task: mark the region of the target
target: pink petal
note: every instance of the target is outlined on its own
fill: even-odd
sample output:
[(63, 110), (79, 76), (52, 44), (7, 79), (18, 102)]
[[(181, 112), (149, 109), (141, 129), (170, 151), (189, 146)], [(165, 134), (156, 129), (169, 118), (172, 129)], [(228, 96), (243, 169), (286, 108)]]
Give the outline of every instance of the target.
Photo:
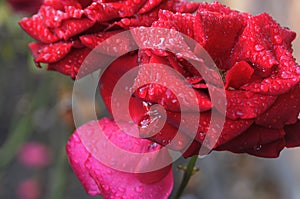
[(74, 133), (71, 138), (70, 138), (66, 147), (67, 153), (69, 157), (69, 161), (71, 166), (72, 166), (73, 170), (79, 179), (88, 194), (93, 195), (102, 194), (102, 190), (100, 189), (96, 183), (95, 179), (92, 178), (89, 171), (86, 168), (85, 163), (87, 162), (90, 155), (86, 150), (86, 148), (82, 144), (78, 135)]
[[(158, 171), (160, 174), (157, 179), (153, 179), (153, 174), (155, 177), (155, 171), (150, 175), (149, 173), (141, 174), (130, 173), (117, 170), (104, 164), (100, 161), (99, 157), (103, 155), (107, 156), (112, 161), (125, 161), (123, 164), (131, 164), (136, 166), (140, 163), (134, 163), (126, 161), (126, 157), (122, 157), (118, 154), (112, 153), (108, 150), (102, 153), (103, 147), (101, 143), (105, 142), (105, 140), (101, 141), (101, 133), (112, 143), (120, 149), (137, 153), (143, 153), (148, 152), (156, 148), (150, 141), (132, 137), (120, 130), (118, 126), (112, 121), (108, 119), (102, 119), (102, 120), (88, 123), (76, 130), (72, 137), (70, 139), (67, 146), (67, 151), (70, 161), (72, 167), (82, 183), (83, 183), (88, 193), (94, 195), (99, 194), (106, 198), (116, 198), (120, 197), (127, 198), (168, 198), (171, 192), (173, 185), (173, 177), (171, 167), (167, 167), (168, 169), (163, 171)], [(150, 181), (141, 182), (141, 175), (144, 175), (142, 181), (146, 179), (151, 180), (151, 184), (147, 183)], [(128, 126), (129, 131), (133, 130), (132, 126)], [(96, 143), (92, 141), (96, 139)]]

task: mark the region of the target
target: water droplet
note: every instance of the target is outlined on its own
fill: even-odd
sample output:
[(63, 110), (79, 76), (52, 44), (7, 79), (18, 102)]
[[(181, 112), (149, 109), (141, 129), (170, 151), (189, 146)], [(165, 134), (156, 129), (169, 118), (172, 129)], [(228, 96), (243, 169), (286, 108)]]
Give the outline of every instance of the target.
[(268, 91), (268, 86), (264, 84), (263, 83), (260, 87), (261, 91), (266, 92)]
[(102, 187), (105, 191), (109, 191), (109, 186), (107, 185), (102, 185)]
[(299, 65), (296, 69), (296, 72), (299, 76), (300, 74), (300, 67)]
[(254, 47), (256, 51), (261, 51), (265, 49), (264, 46), (263, 46), (259, 44), (256, 44), (258, 45), (254, 45), (256, 46)]
[(275, 35), (277, 36), (274, 36), (275, 43), (277, 44), (281, 44), (282, 43), (282, 39), (279, 35)]
[(261, 150), (262, 149), (262, 145), (256, 145), (258, 146), (254, 146), (253, 149), (257, 151)]
[(243, 112), (241, 111), (237, 111), (236, 114), (238, 116), (243, 116)]
[(122, 187), (118, 187), (118, 189), (119, 191), (124, 193), (126, 190), (126, 189)]
[(139, 186), (135, 188), (135, 190), (137, 193), (141, 193), (143, 191), (144, 187), (143, 186)]
[(199, 135), (200, 140), (204, 140), (205, 136), (205, 133), (204, 132), (200, 132)]
[(285, 79), (289, 78), (289, 76), (284, 70), (281, 75), (281, 77)]

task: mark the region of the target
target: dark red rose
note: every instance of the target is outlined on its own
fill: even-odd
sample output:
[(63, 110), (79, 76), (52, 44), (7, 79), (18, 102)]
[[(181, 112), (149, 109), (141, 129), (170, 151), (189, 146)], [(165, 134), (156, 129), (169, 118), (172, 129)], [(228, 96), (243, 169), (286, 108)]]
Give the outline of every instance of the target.
[[(76, 0), (45, 0), (38, 13), (29, 18), (25, 18), (20, 22), (20, 26), (31, 36), (38, 41), (30, 44), (29, 46), (33, 54), (35, 63), (39, 66), (43, 63), (47, 64), (47, 70), (55, 70), (75, 78), (83, 61), (90, 52), (99, 44), (109, 37), (122, 31), (127, 30), (131, 27), (144, 26), (151, 26), (152, 22), (158, 19), (158, 13), (160, 9), (165, 9), (176, 12), (193, 12), (198, 8), (198, 3), (190, 2), (186, 2), (179, 0), (157, 0), (153, 1), (143, 0), (108, 1)], [(111, 52), (103, 51), (98, 55), (104, 59), (108, 56), (112, 55)], [(121, 43), (120, 46), (127, 44)]]
[[(225, 122), (220, 136), (214, 145), (212, 150), (225, 150), (240, 153), (247, 153), (262, 157), (277, 157), (284, 147), (294, 147), (300, 145), (300, 133), (298, 116), (300, 111), (300, 68), (293, 57), (291, 43), (296, 36), (294, 32), (277, 24), (268, 14), (262, 14), (255, 16), (245, 13), (234, 11), (217, 2), (212, 4), (202, 3), (195, 15), (176, 13), (164, 10), (159, 12), (159, 19), (153, 23), (151, 27), (173, 29), (185, 34), (197, 41), (210, 55), (223, 75), (227, 102)], [(183, 141), (187, 139), (193, 139), (192, 145), (184, 155), (188, 156), (197, 154), (209, 129), (211, 120), (212, 108), (218, 110), (217, 118), (224, 117), (218, 105), (211, 102), (208, 87), (213, 85), (209, 82), (205, 82), (202, 76), (188, 63), (178, 55), (165, 51), (154, 49), (144, 49), (139, 51), (139, 56), (135, 55), (128, 60), (126, 67), (130, 68), (137, 64), (141, 65), (135, 81), (146, 85), (140, 87), (132, 87), (137, 89), (130, 102), (130, 110), (133, 120), (141, 126), (156, 122), (157, 118), (151, 116), (151, 105), (161, 105), (166, 109), (167, 118), (163, 128), (157, 134), (150, 136), (150, 140), (174, 149), (181, 149), (181, 145), (175, 146), (169, 144), (178, 133), (180, 125), (186, 126), (179, 133)], [(193, 106), (198, 106), (201, 114), (190, 111), (188, 106), (186, 111), (182, 112), (177, 96), (166, 87), (160, 84), (148, 83), (156, 75), (161, 75), (170, 79), (179, 87), (187, 82), (194, 91), (199, 105), (190, 104), (191, 111)], [(117, 81), (126, 71), (120, 70), (116, 61), (102, 77), (100, 89), (109, 110), (111, 106), (111, 94)], [(193, 117), (200, 117), (196, 136), (190, 135), (189, 128)], [(180, 78), (168, 67), (160, 66), (153, 69), (141, 64), (161, 64), (169, 66), (186, 78)], [(182, 48), (189, 45), (181, 40), (168, 49)], [(181, 118), (185, 116), (192, 119), (182, 122)], [(196, 55), (198, 50), (196, 45), (192, 50)], [(193, 101), (187, 96), (182, 97), (188, 101)], [(114, 75), (117, 70), (119, 75)]]
[[(95, 49), (98, 61), (105, 62), (112, 57), (116, 58), (102, 74), (99, 84), (99, 88), (105, 103), (115, 120), (105, 119), (89, 122), (76, 130), (67, 144), (67, 153), (72, 167), (88, 193), (92, 195), (99, 194), (107, 198), (123, 196), (130, 198), (140, 197), (145, 198), (169, 197), (173, 185), (171, 165), (172, 159), (168, 154), (146, 158), (146, 161), (131, 162), (128, 156), (107, 149), (109, 143), (127, 153), (140, 153), (144, 155), (167, 148), (182, 152), (184, 157), (201, 154), (213, 150), (223, 150), (239, 153), (248, 153), (256, 156), (272, 158), (277, 157), (283, 148), (300, 146), (300, 68), (293, 57), (291, 42), (297, 37), (294, 32), (280, 26), (267, 13), (256, 16), (234, 11), (217, 2), (212, 4), (201, 4), (176, 0), (127, 0), (123, 1), (109, 0), (100, 1), (82, 0), (45, 0), (38, 13), (30, 18), (24, 18), (20, 23), (21, 27), (37, 41), (29, 45), (38, 66), (42, 63), (47, 64), (47, 69), (58, 71), (73, 78), (82, 77), (78, 72), (87, 56)], [(199, 72), (187, 58), (199, 61), (204, 67), (208, 58), (200, 46), (206, 50), (217, 66), (218, 72), (211, 70)], [(159, 169), (144, 173), (137, 172), (164, 160), (169, 163)], [(127, 31), (130, 36), (109, 41), (110, 37)], [(98, 47), (101, 42), (113, 42), (116, 49)], [(126, 105), (127, 97), (120, 95), (115, 99), (113, 94), (118, 85), (117, 94), (132, 92)], [(125, 74), (132, 82), (131, 86), (119, 84)], [(141, 49), (124, 54), (128, 49), (132, 42)], [(83, 75), (95, 70), (93, 60), (89, 60), (92, 68), (84, 68)], [(152, 27), (152, 35), (144, 34), (145, 27)], [(124, 171), (113, 166), (116, 164), (132, 169)], [(165, 38), (162, 29), (169, 31), (169, 37)], [(191, 39), (176, 35), (177, 30)], [(127, 125), (125, 130), (119, 127), (122, 122)], [(118, 115), (114, 114), (115, 105), (119, 110)], [(221, 101), (223, 89), (226, 100)], [(196, 40), (200, 45), (195, 45), (190, 39)], [(133, 123), (128, 123), (128, 114)], [(129, 113), (121, 114), (129, 108)], [(191, 13), (197, 10), (196, 15)], [(134, 27), (143, 27), (138, 30)], [(220, 136), (215, 133), (220, 132)]]
[(31, 14), (36, 13), (39, 9), (43, 2), (43, 0), (8, 0), (9, 5), (13, 8), (14, 11), (18, 12), (22, 12), (27, 14)]

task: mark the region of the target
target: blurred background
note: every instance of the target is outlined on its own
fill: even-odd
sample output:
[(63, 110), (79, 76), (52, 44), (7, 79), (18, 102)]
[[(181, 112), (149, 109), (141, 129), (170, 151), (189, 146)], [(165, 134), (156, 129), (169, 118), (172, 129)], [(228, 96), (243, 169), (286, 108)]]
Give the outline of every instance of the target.
[[(65, 145), (74, 128), (71, 109), (72, 80), (55, 72), (48, 72), (35, 66), (27, 44), (33, 40), (20, 29), (18, 22), (23, 16), (29, 16), (37, 11), (40, 0), (0, 0), (0, 90), (1, 94), (0, 101), (0, 199), (85, 199), (94, 198), (87, 195), (69, 166), (65, 152)], [(300, 199), (300, 149), (289, 149), (282, 152), (280, 158), (268, 160), (244, 155), (237, 155), (227, 152), (216, 152), (198, 161), (199, 173), (193, 177), (183, 197), (185, 199), (223, 199)], [(274, 0), (270, 1), (252, 0), (232, 0), (221, 2), (235, 9), (256, 14), (267, 12), (282, 25), (294, 30), (300, 35), (300, 0)], [(294, 43), (294, 56), (300, 61), (300, 36)], [(175, 168), (175, 174), (176, 178), (175, 189), (179, 182), (182, 173)], [(176, 164), (184, 164), (183, 160), (179, 160)], [(105, 113), (104, 108), (100, 107), (100, 112)]]

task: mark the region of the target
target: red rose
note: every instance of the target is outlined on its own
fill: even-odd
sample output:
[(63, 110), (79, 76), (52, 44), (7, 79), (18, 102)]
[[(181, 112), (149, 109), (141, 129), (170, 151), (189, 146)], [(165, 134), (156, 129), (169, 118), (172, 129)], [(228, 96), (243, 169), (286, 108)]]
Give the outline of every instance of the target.
[[(284, 147), (295, 147), (300, 145), (300, 122), (298, 118), (300, 110), (300, 69), (292, 55), (291, 43), (296, 36), (294, 32), (280, 26), (267, 14), (255, 16), (234, 11), (218, 3), (208, 4), (187, 3), (179, 0), (134, 0), (118, 1), (46, 0), (37, 14), (30, 18), (25, 18), (19, 23), (25, 31), (38, 41), (30, 45), (36, 64), (46, 63), (49, 70), (56, 70), (73, 78), (80, 77), (79, 70), (88, 54), (101, 43), (118, 33), (128, 30), (130, 38), (125, 37), (117, 40), (109, 40), (116, 49), (106, 48), (96, 49), (97, 60), (105, 63), (108, 57), (117, 57), (102, 74), (99, 85), (103, 99), (114, 120), (105, 119), (90, 122), (77, 129), (67, 144), (67, 151), (71, 165), (88, 193), (92, 195), (100, 194), (106, 198), (116, 198), (122, 196), (133, 198), (139, 197), (146, 198), (168, 197), (172, 188), (172, 172), (170, 164), (172, 160), (168, 154), (162, 156), (146, 156), (150, 152), (168, 148), (182, 152), (185, 158), (199, 153), (203, 147), (209, 150), (226, 150), (238, 153), (247, 153), (262, 157), (277, 157)], [(200, 47), (184, 37), (176, 37), (176, 30), (198, 42), (209, 54), (218, 67), (217, 73), (222, 73), (221, 79), (215, 71), (204, 71), (206, 78), (184, 57), (200, 61), (200, 69), (205, 66), (207, 57)], [(129, 157), (108, 148), (111, 144), (116, 148), (132, 153), (145, 155), (147, 161), (132, 161)], [(138, 70), (126, 77), (132, 81), (131, 86), (120, 84), (122, 77), (138, 65)], [(164, 161), (168, 163), (159, 169), (144, 173), (136, 172)], [(118, 85), (117, 94), (134, 91), (126, 105), (126, 96), (118, 95), (117, 102), (113, 95)], [(130, 42), (142, 49), (127, 53)], [(138, 132), (134, 123), (127, 123), (127, 115), (140, 126)], [(168, 30), (171, 36), (166, 39), (159, 29)], [(144, 27), (151, 25), (152, 35), (144, 34), (142, 30), (150, 30)], [(123, 116), (126, 126), (125, 130), (119, 127)], [(113, 114), (116, 107), (120, 109), (119, 115)], [(222, 99), (222, 89), (225, 93), (226, 100), (215, 100)], [(124, 171), (114, 164), (130, 169)], [(87, 68), (84, 74), (97, 68)], [(198, 9), (196, 15), (188, 13)], [(129, 108), (129, 114), (121, 114)], [(214, 134), (220, 130), (221, 135)], [(192, 133), (195, 127), (197, 132)]]
[[(153, 23), (151, 27), (160, 28), (174, 29), (187, 35), (201, 44), (214, 60), (221, 73), (224, 74), (224, 81), (226, 92), (227, 106), (225, 122), (220, 137), (213, 147), (214, 150), (226, 150), (238, 153), (248, 153), (256, 156), (267, 157), (277, 157), (283, 148), (300, 145), (299, 122), (298, 116), (300, 111), (300, 68), (293, 58), (291, 44), (295, 37), (295, 33), (278, 25), (268, 14), (262, 14), (255, 16), (245, 13), (234, 11), (216, 2), (212, 4), (202, 3), (195, 15), (175, 13), (168, 11), (160, 11), (158, 20)], [(186, 116), (191, 118), (199, 117), (199, 113), (189, 112), (181, 112), (177, 97), (167, 88), (160, 84), (151, 83), (147, 84), (154, 75), (162, 75), (170, 79), (179, 86), (187, 81), (196, 94), (201, 113), (196, 138), (188, 130), (180, 132), (183, 140), (194, 138), (186, 156), (197, 154), (207, 133), (211, 120), (211, 112), (212, 108), (219, 110), (222, 119), (222, 112), (217, 104), (212, 103), (207, 88), (211, 84), (205, 82), (202, 76), (179, 56), (166, 51), (151, 49), (145, 49), (139, 51), (139, 56), (132, 57), (126, 67), (134, 66), (137, 62), (141, 65), (135, 82), (146, 83), (137, 89), (134, 96), (131, 100), (130, 109), (132, 118), (143, 128), (144, 124), (149, 125), (158, 118), (151, 118), (150, 106), (158, 104), (166, 109), (167, 118), (163, 128), (156, 134), (148, 138), (167, 147), (176, 134), (180, 124), (180, 118)], [(118, 80), (125, 72), (120, 71), (117, 62), (104, 73), (100, 86), (101, 92), (109, 109), (113, 89)], [(162, 67), (156, 70), (140, 64), (162, 64), (169, 66), (179, 72), (185, 79), (178, 78), (168, 67)], [(179, 42), (169, 48), (182, 48), (185, 44)], [(191, 126), (190, 120), (186, 120), (183, 125), (187, 127)], [(180, 148), (180, 146), (168, 146), (172, 148)], [(193, 51), (197, 54), (197, 47)], [(114, 75), (117, 70), (119, 75)], [(189, 100), (189, 96), (183, 96)]]
[[(41, 63), (47, 63), (47, 70), (55, 70), (75, 78), (84, 59), (97, 45), (109, 37), (115, 34), (133, 27), (142, 26), (150, 26), (153, 21), (157, 20), (159, 9), (167, 9), (176, 12), (194, 12), (197, 8), (199, 4), (192, 2), (186, 2), (179, 0), (157, 0), (153, 1), (143, 0), (136, 1), (132, 0), (121, 1), (109, 0), (105, 1), (79, 0), (45, 0), (38, 13), (30, 18), (25, 18), (20, 22), (20, 26), (31, 36), (38, 41), (29, 45), (34, 57), (34, 60), (39, 67)], [(112, 52), (107, 52), (103, 51), (99, 56), (103, 56), (103, 61), (108, 56), (112, 55)], [(122, 43), (119, 45), (126, 45), (126, 43)]]

